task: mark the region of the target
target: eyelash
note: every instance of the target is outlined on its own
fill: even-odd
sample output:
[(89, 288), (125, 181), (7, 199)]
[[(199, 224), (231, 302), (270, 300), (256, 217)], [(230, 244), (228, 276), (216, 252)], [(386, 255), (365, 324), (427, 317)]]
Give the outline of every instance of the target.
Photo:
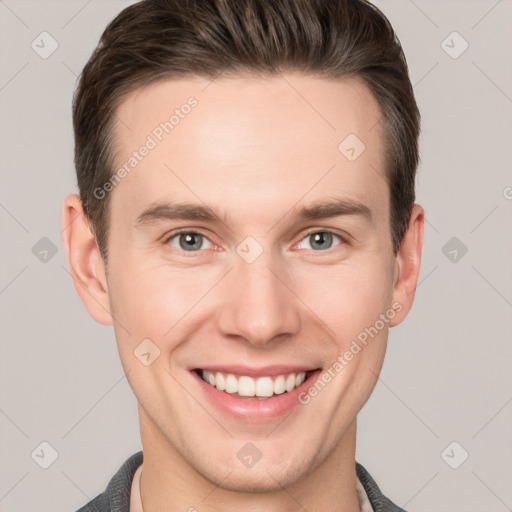
[[(350, 245), (346, 237), (345, 237), (328, 229), (315, 229), (306, 233), (300, 238), (299, 243), (312, 235), (319, 233), (329, 233), (340, 240), (340, 245)], [(180, 235), (192, 234), (199, 235), (207, 239), (211, 244), (215, 245), (206, 235), (198, 231), (183, 229), (172, 233), (164, 238), (163, 243), (165, 245), (170, 245), (170, 241), (174, 238)], [(202, 253), (205, 249), (201, 249), (197, 251), (185, 251), (175, 247), (172, 248), (180, 252), (185, 253), (189, 256), (193, 256), (194, 253)], [(337, 246), (333, 246), (335, 247), (324, 250), (305, 249), (308, 251), (316, 253), (332, 252)]]

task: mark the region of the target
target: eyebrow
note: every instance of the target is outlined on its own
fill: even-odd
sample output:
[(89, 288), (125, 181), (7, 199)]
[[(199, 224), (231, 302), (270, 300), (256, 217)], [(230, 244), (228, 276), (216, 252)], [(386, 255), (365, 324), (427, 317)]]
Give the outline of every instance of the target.
[[(205, 205), (183, 202), (178, 203), (166, 202), (156, 204), (151, 206), (142, 212), (137, 218), (135, 226), (140, 227), (144, 225), (151, 224), (163, 220), (196, 220), (214, 223), (225, 223), (225, 220), (211, 208)], [(306, 206), (303, 206), (294, 213), (299, 221), (325, 219), (340, 216), (360, 216), (369, 223), (373, 222), (373, 217), (372, 212), (368, 206), (354, 199), (346, 199), (337, 198), (318, 201)], [(293, 214), (293, 209), (284, 216)]]

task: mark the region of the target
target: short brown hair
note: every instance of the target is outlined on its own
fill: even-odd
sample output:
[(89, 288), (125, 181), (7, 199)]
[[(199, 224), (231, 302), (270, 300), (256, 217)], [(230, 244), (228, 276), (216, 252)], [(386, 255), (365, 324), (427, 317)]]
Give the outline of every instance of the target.
[(80, 77), (73, 101), (73, 119), (75, 139), (75, 163), (80, 194), (86, 215), (91, 222), (101, 254), (106, 262), (109, 221), (109, 198), (98, 199), (93, 191), (108, 181), (113, 172), (113, 150), (111, 141), (117, 107), (126, 95), (137, 88), (160, 80), (198, 76), (212, 79), (223, 73), (233, 75), (251, 73), (267, 76), (279, 75), (283, 71), (299, 71), (319, 77), (339, 79), (359, 76), (371, 91), (380, 106), (386, 154), (385, 173), (390, 193), (390, 230), (395, 255), (408, 225), (415, 198), (415, 175), (419, 160), (418, 145), (420, 118), (401, 45), (390, 23), (380, 10), (366, 0), (143, 0), (124, 9), (108, 25)]

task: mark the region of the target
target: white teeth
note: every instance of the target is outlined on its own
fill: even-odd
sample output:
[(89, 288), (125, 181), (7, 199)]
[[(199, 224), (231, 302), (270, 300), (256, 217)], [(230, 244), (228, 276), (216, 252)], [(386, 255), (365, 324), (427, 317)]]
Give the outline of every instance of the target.
[(218, 372), (215, 377), (215, 386), (218, 390), (222, 391), (225, 390), (225, 379), (223, 374), (219, 372)]
[(285, 386), (285, 378), (282, 374), (275, 379), (273, 387), (274, 387), (274, 393), (276, 394), (280, 394), (284, 393), (286, 389)]
[(274, 387), (273, 382), (271, 377), (263, 377), (257, 379), (256, 384), (256, 390), (255, 395), (262, 397), (269, 397), (273, 395), (274, 391)]
[(285, 387), (286, 391), (290, 391), (294, 389), (296, 380), (295, 374), (291, 374), (286, 378)]
[[(230, 374), (226, 376), (225, 385), (225, 391), (229, 393), (234, 393), (238, 392), (238, 382), (237, 378), (233, 375)], [(205, 377), (205, 373), (207, 374), (210, 372), (207, 372), (203, 371), (203, 378)]]
[(213, 372), (202, 370), (202, 377), (204, 381), (215, 387), (220, 391), (225, 391), (231, 394), (237, 393), (241, 396), (245, 396), (250, 397), (254, 396), (261, 397), (270, 397), (274, 394), (280, 394), (291, 391), (302, 384), (306, 379), (306, 373), (304, 372), (281, 375), (275, 378), (268, 376), (262, 377), (255, 379), (248, 376), (241, 376), (238, 378), (232, 374), (224, 374), (220, 372)]
[(246, 376), (241, 376), (238, 380), (238, 394), (241, 396), (255, 396), (255, 384), (254, 379)]

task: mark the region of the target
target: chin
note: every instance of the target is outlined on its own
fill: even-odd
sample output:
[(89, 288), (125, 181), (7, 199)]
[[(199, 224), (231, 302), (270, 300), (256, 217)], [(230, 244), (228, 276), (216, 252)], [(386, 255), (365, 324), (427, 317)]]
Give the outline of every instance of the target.
[(204, 467), (204, 459), (201, 460), (201, 464), (194, 469), (206, 479), (218, 488), (241, 493), (264, 493), (282, 491), (284, 487), (289, 487), (307, 476), (312, 467), (312, 461), (300, 460), (288, 457), (284, 460), (278, 461), (266, 461), (262, 458), (251, 467), (243, 467), (238, 460), (230, 464)]
[(256, 472), (256, 468), (246, 469), (234, 469), (223, 481), (221, 476), (215, 483), (219, 487), (233, 492), (248, 493), (269, 493), (283, 490), (283, 488), (292, 485), (296, 482), (301, 479), (304, 468), (299, 472), (292, 473), (289, 468), (284, 474), (282, 469), (271, 464), (270, 467), (260, 467)]

